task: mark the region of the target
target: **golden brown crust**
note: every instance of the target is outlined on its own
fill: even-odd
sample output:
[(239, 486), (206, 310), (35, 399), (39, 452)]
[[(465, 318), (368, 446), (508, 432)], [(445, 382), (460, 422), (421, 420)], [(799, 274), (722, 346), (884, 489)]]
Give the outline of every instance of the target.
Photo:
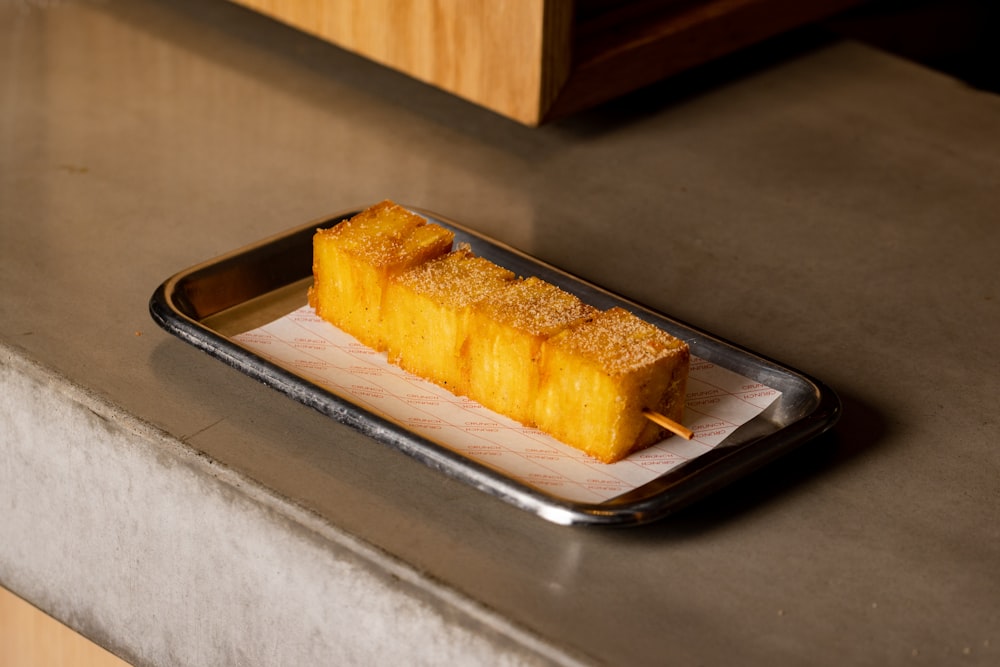
[(682, 415), (690, 353), (686, 344), (622, 308), (599, 311), (573, 295), (536, 277), (517, 278), (508, 270), (473, 254), (467, 246), (450, 252), (453, 234), (386, 200), (329, 229), (318, 231), (314, 239), (314, 284), (308, 291), (308, 301), (319, 315), (374, 348), (388, 351), (390, 361), (527, 425), (537, 427), (609, 464), (664, 437), (665, 431), (645, 418), (644, 410), (651, 409), (679, 422)]

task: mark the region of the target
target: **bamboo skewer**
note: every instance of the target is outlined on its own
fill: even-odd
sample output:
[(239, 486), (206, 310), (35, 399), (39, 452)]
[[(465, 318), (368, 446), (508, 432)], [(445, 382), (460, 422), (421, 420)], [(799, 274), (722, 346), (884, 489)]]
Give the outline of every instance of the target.
[(643, 413), (646, 418), (660, 426), (685, 439), (691, 440), (694, 434), (693, 431), (666, 416), (654, 411), (644, 408)]

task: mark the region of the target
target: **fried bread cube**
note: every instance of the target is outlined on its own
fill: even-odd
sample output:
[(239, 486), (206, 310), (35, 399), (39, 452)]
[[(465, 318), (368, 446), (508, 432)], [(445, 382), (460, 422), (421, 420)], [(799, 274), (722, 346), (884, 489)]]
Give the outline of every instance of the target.
[(689, 348), (685, 343), (623, 309), (615, 307), (567, 328), (546, 340), (541, 351), (541, 374), (536, 413), (537, 426), (569, 445), (580, 449), (606, 463), (618, 461), (633, 451), (646, 447), (664, 438), (667, 432), (647, 419), (642, 412), (646, 408), (680, 422), (683, 413), (690, 356)]
[(313, 284), (307, 297), (318, 315), (375, 349), (388, 352), (389, 361), (526, 425), (536, 427), (602, 461), (612, 463), (663, 438), (668, 432), (647, 418), (646, 409), (679, 423), (683, 413), (690, 352), (684, 343), (619, 307), (602, 312), (539, 278), (518, 278), (510, 271), (474, 255), (466, 245), (452, 252), (454, 234), (387, 200), (314, 235)]
[(383, 201), (328, 229), (318, 230), (313, 239), (314, 254), (313, 264), (314, 282), (309, 291), (309, 302), (318, 315), (376, 350), (385, 350), (385, 342), (381, 325), (384, 290), (390, 277), (428, 260), (443, 255), (451, 250), (454, 236), (452, 232), (421, 217), (390, 201)]
[(457, 394), (468, 394), (465, 366), (461, 361), (463, 344), (467, 337), (469, 311), (472, 304), (505, 287), (516, 277), (514, 273), (472, 253), (468, 248), (463, 246), (446, 255), (405, 271), (390, 279), (385, 294), (383, 322), (389, 361), (417, 375), (428, 379)]
[(513, 282), (508, 288), (490, 295), (470, 307), (469, 332), (464, 349), (468, 366), (469, 396), (489, 408), (526, 425), (534, 426), (534, 406), (539, 383), (539, 354), (543, 341), (570, 324), (595, 315), (598, 311), (567, 292), (537, 278), (530, 277)]

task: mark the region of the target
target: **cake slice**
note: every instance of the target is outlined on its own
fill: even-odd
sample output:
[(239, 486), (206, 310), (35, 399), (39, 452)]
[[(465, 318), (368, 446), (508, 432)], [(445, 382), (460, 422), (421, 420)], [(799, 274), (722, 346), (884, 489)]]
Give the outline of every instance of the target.
[(390, 362), (528, 426), (534, 426), (608, 464), (663, 438), (668, 432), (652, 421), (654, 417), (688, 438), (691, 434), (675, 428), (683, 413), (690, 353), (686, 344), (619, 307), (602, 312), (557, 287), (535, 277), (517, 278), (512, 272), (476, 255), (465, 245), (453, 251), (454, 233), (386, 200), (330, 228), (317, 231), (313, 239), (313, 282), (307, 298), (319, 316), (376, 350), (386, 351)]
[(594, 315), (599, 311), (566, 292), (534, 276), (511, 283), (508, 288), (494, 293), (472, 305), (469, 312), (469, 332), (463, 351), (468, 367), (468, 395), (485, 406), (526, 425), (534, 425), (535, 399), (539, 385), (539, 354), (544, 340), (571, 324)]
[(443, 255), (451, 250), (454, 236), (452, 232), (421, 217), (390, 201), (384, 201), (331, 228), (318, 230), (313, 239), (313, 264), (314, 282), (309, 291), (309, 302), (318, 315), (374, 349), (385, 350), (385, 339), (382, 333), (382, 305), (385, 288), (391, 277), (423, 262)]
[(612, 463), (637, 450), (661, 440), (668, 433), (646, 418), (642, 411), (648, 409), (679, 422), (683, 413), (690, 354), (685, 343), (617, 306), (578, 323), (549, 338), (542, 345), (540, 363), (540, 382), (535, 414), (537, 426), (567, 444), (580, 449), (606, 463)]
[(390, 279), (385, 293), (383, 323), (389, 361), (417, 375), (430, 380), (458, 394), (468, 394), (467, 370), (462, 361), (462, 346), (467, 338), (469, 311), (472, 304), (507, 286), (516, 277), (512, 272), (474, 254), (466, 247), (461, 247), (448, 254), (403, 272)]

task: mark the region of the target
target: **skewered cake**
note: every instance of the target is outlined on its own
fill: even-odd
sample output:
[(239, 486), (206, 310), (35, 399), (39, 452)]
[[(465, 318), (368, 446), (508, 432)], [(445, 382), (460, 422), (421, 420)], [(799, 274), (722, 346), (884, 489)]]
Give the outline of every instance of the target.
[(608, 464), (663, 438), (668, 432), (650, 421), (645, 411), (653, 411), (676, 432), (685, 432), (677, 423), (682, 417), (690, 354), (686, 344), (621, 308), (600, 311), (555, 286), (535, 277), (518, 278), (510, 271), (472, 253), (466, 245), (452, 251), (454, 234), (387, 200), (329, 229), (320, 230), (314, 235), (313, 281), (308, 300), (318, 315), (375, 349), (387, 351), (389, 361), (526, 425), (536, 427)]
[(441, 226), (429, 223), (423, 218), (389, 201), (384, 201), (331, 228), (318, 231), (314, 237), (313, 273), (315, 282), (309, 292), (309, 302), (319, 316), (357, 338), (361, 342), (377, 350), (385, 350), (385, 341), (382, 332), (382, 299), (389, 278), (403, 271), (450, 252), (455, 234)]
[(566, 443), (572, 445), (605, 462), (613, 462), (638, 449), (651, 445), (665, 437), (666, 431), (646, 418), (643, 410), (653, 410), (677, 422), (682, 418), (690, 354), (686, 344), (621, 308), (612, 308), (568, 327), (545, 341), (541, 348), (540, 371), (541, 378), (535, 412), (537, 426)]
[(597, 310), (551, 284), (534, 277), (517, 281), (505, 290), (496, 292), (471, 307), (469, 337), (464, 349), (469, 367), (469, 396), (489, 408), (526, 425), (535, 425), (534, 407), (540, 379), (539, 355), (542, 344), (546, 339), (571, 323), (596, 314)]
[(389, 360), (412, 373), (433, 381), (457, 394), (468, 394), (467, 370), (462, 349), (468, 338), (468, 319), (471, 305), (508, 285), (516, 277), (512, 272), (473, 254), (467, 247), (461, 247), (446, 255), (427, 262), (395, 276), (388, 283), (385, 294), (383, 322)]

